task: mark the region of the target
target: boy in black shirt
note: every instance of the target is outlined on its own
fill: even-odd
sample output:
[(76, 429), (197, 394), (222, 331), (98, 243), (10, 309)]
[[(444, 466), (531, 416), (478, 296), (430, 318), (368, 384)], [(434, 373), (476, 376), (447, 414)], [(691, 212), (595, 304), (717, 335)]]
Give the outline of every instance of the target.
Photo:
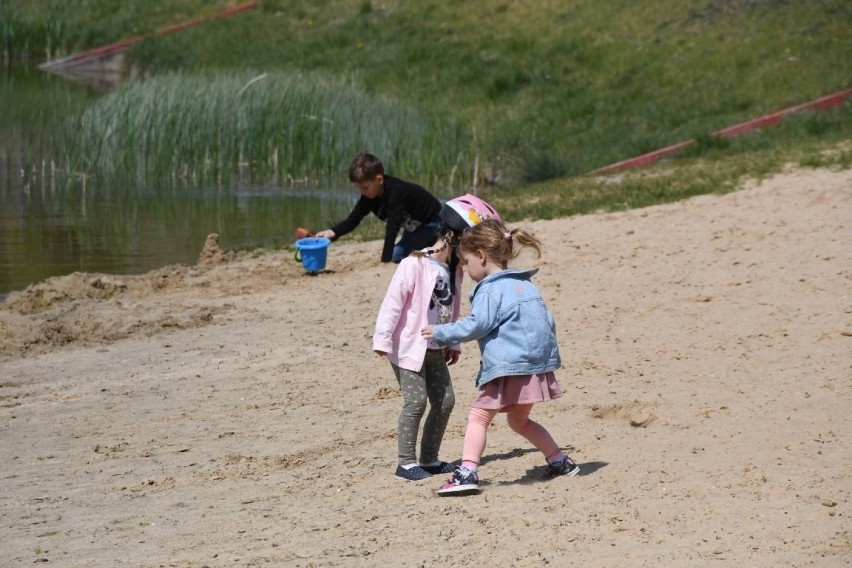
[[(439, 213), (441, 209), (440, 201), (419, 185), (384, 174), (383, 165), (377, 157), (362, 151), (352, 161), (349, 171), (349, 178), (359, 189), (361, 196), (349, 216), (329, 229), (317, 232), (316, 236), (334, 240), (354, 230), (365, 216), (372, 212), (381, 220), (387, 222), (381, 261), (398, 263), (412, 251), (427, 247), (434, 243), (441, 224)], [(400, 229), (404, 230), (399, 242), (394, 243)]]

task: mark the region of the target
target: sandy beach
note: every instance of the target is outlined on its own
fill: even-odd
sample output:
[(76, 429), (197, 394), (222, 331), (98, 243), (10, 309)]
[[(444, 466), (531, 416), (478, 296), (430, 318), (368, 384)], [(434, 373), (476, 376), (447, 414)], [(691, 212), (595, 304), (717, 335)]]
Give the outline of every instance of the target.
[[(544, 459), (498, 417), (489, 432), (478, 497), (439, 498), (433, 493), (444, 477), (413, 483), (395, 479), (397, 418), (402, 399), (389, 365), (370, 351), (376, 313), (395, 266), (378, 263), (381, 242), (337, 242), (330, 247), (327, 272), (308, 277), (289, 251), (222, 253), (211, 238), (194, 266), (170, 266), (142, 275), (72, 274), (32, 286), (0, 303), (0, 549), (2, 566), (142, 567), (265, 566), (548, 566), (614, 567), (659, 566), (839, 567), (852, 565), (852, 171), (793, 170), (737, 191), (638, 210), (514, 224), (532, 230), (545, 244), (541, 260), (523, 256), (514, 266), (539, 266), (536, 281), (556, 319), (564, 367), (556, 375), (567, 396), (536, 407), (533, 414), (582, 467), (579, 477), (542, 481)], [(458, 401), (443, 444), (442, 459), (458, 461), (479, 358), (476, 344), (467, 344), (452, 372)], [(467, 279), (461, 313), (469, 309)]]

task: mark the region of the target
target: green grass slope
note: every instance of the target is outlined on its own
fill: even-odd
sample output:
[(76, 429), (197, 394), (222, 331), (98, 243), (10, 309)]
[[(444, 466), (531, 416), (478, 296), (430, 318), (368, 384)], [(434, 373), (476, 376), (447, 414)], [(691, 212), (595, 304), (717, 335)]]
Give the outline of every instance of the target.
[[(754, 149), (740, 143), (713, 143), (708, 134), (726, 126), (852, 86), (852, 6), (845, 0), (664, 0), (589, 2), (478, 1), (264, 0), (257, 10), (167, 36), (151, 37), (130, 52), (134, 61), (152, 72), (215, 73), (248, 69), (342, 77), (363, 92), (396, 100), (404, 106), (448, 115), (469, 132), (480, 180), (510, 186), (573, 175), (693, 137), (704, 142), (691, 152), (731, 153), (788, 147), (793, 142), (809, 145), (850, 139), (849, 106), (767, 138)], [(67, 1), (57, 15), (65, 32), (54, 39), (79, 49), (156, 27), (199, 13), (210, 13), (237, 2), (165, 1), (152, 11), (144, 1)], [(6, 29), (6, 46), (15, 46), (15, 30), (36, 30), (53, 4), (48, 0), (29, 0), (22, 9), (0, 0), (0, 29)]]
[(381, 2), (332, 0), (315, 2), (266, 1), (258, 12), (154, 41), (139, 52), (151, 66), (181, 68), (249, 67), (318, 71), (355, 76), (365, 87), (423, 107), (441, 107), (457, 116), (477, 134), (483, 156), (503, 159), (503, 173), (529, 180), (579, 173), (685, 139), (699, 136), (752, 117), (815, 98), (852, 85), (852, 8), (846, 1), (693, 1), (530, 2), (479, 0), (464, 2)]

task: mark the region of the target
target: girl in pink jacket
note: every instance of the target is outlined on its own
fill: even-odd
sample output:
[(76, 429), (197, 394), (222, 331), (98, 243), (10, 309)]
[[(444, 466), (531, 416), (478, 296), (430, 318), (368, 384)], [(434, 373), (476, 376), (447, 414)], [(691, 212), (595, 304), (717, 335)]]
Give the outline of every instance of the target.
[[(441, 237), (433, 248), (415, 252), (402, 260), (391, 281), (378, 314), (373, 342), (374, 351), (389, 360), (403, 395), (403, 407), (398, 420), (398, 464), (395, 475), (403, 480), (416, 481), (428, 478), (433, 474), (452, 472), (455, 467), (439, 460), (438, 454), (447, 424), (455, 402), (455, 397), (448, 368), (458, 360), (460, 347), (456, 344), (443, 348), (422, 338), (419, 331), (423, 326), (438, 322), (447, 323), (458, 320), (460, 305), (460, 289), (463, 271), (459, 265), (451, 277), (449, 265), (452, 250), (446, 235)], [(415, 448), (420, 424), (429, 402), (429, 408), (422, 434), (419, 464), (416, 458)]]
[[(458, 361), (460, 348), (457, 343), (442, 347), (420, 335), (424, 326), (455, 322), (459, 318), (461, 286), (463, 274), (455, 249), (462, 232), (485, 218), (499, 217), (490, 205), (474, 196), (466, 195), (449, 201), (443, 206), (440, 214), (443, 224), (433, 247), (415, 252), (403, 259), (394, 274), (380, 308), (373, 338), (373, 351), (389, 360), (403, 395), (403, 407), (398, 419), (398, 464), (394, 476), (411, 482), (426, 479), (435, 474), (453, 473), (455, 466), (439, 460), (439, 451), (447, 424), (455, 402), (455, 398), (448, 367)], [(416, 459), (416, 445), (420, 423), (425, 413), (426, 419), (421, 440), (420, 459)]]

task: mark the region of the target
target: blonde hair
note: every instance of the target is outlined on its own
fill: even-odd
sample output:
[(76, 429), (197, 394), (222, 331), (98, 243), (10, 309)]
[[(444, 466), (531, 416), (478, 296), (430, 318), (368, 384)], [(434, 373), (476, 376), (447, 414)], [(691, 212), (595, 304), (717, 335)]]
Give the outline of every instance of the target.
[(513, 246), (515, 242), (522, 247), (529, 247), (534, 249), (539, 257), (541, 256), (541, 241), (537, 238), (523, 229), (517, 228), (508, 230), (502, 222), (496, 219), (486, 219), (464, 232), (459, 245), (459, 250), (468, 253), (474, 253), (478, 250), (482, 251), (493, 261), (504, 268), (508, 266), (508, 261), (518, 256), (520, 249)]

